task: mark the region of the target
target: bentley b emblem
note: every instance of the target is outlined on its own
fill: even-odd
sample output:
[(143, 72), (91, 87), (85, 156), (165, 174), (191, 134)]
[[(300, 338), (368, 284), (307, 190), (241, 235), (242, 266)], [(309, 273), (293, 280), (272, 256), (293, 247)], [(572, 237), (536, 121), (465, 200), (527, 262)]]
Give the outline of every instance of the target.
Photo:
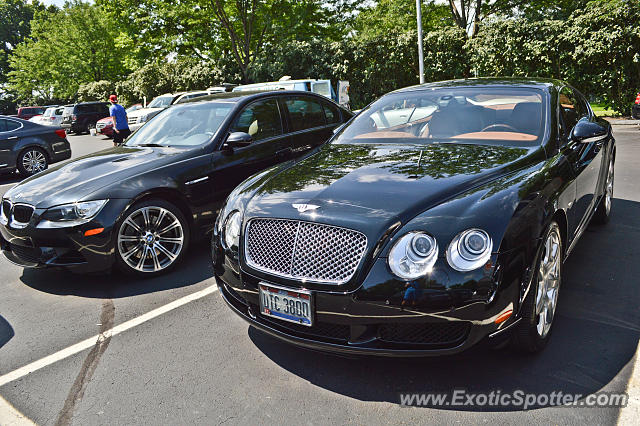
[(302, 213), (308, 210), (314, 210), (319, 208), (321, 206), (310, 204), (292, 204), (292, 208), (293, 207), (298, 210), (299, 213)]

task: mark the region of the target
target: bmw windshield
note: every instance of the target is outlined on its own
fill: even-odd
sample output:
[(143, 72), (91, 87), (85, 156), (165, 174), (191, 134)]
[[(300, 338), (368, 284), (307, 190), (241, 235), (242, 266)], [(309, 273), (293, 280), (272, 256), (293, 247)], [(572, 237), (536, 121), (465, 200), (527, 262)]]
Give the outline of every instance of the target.
[(159, 114), (133, 134), (126, 142), (125, 146), (165, 146), (184, 147), (200, 145), (210, 141), (233, 107), (234, 103), (198, 103), (172, 106)]
[(406, 144), (457, 143), (496, 144), (514, 146), (535, 146), (540, 144), (545, 131), (546, 111), (543, 92), (535, 89), (506, 88), (502, 87), (484, 87), (480, 88), (458, 88), (424, 89), (395, 93), (383, 97), (361, 112), (338, 136), (333, 142), (340, 144), (383, 143)]

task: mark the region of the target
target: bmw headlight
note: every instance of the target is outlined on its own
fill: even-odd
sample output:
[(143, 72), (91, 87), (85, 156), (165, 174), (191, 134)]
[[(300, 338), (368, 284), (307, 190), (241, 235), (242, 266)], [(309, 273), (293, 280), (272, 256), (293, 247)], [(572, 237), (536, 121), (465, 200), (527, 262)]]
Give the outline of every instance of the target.
[(76, 226), (87, 222), (94, 218), (102, 209), (108, 200), (96, 200), (62, 205), (50, 208), (43, 213), (37, 226), (39, 228), (56, 228)]
[(447, 260), (451, 267), (462, 272), (470, 271), (478, 268), (484, 265), (490, 258), (493, 246), (492, 240), (486, 231), (479, 229), (469, 229), (462, 232), (455, 237), (450, 244), (447, 250)]
[(413, 280), (425, 275), (430, 272), (437, 259), (438, 253), (437, 241), (430, 235), (423, 232), (410, 232), (400, 238), (394, 245), (389, 253), (388, 262), (391, 271), (397, 276), (405, 280)]
[(223, 240), (225, 244), (225, 248), (229, 249), (233, 251), (237, 251), (239, 246), (240, 231), (241, 227), (242, 220), (242, 216), (239, 211), (235, 210), (229, 214), (225, 220), (224, 225), (223, 236)]

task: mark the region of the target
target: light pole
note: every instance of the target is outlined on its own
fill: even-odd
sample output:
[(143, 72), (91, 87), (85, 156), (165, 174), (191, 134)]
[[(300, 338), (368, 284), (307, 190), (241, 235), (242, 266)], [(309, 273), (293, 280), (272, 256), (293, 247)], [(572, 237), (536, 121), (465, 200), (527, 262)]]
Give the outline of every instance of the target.
[(421, 0), (416, 0), (417, 17), (418, 39), (418, 49), (419, 71), (419, 76), (420, 84), (423, 84), (425, 82), (424, 75), (424, 69), (423, 46), (422, 26), (421, 5)]

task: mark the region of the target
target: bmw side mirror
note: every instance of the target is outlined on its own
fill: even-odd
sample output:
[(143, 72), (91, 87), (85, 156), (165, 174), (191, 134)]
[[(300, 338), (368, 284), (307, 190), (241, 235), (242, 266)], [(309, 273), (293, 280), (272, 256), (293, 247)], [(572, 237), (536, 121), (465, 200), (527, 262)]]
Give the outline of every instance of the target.
[(608, 132), (606, 128), (594, 122), (583, 120), (577, 123), (572, 132), (571, 136), (573, 140), (582, 143), (590, 143), (598, 141), (606, 137)]
[(252, 137), (250, 134), (243, 132), (233, 132), (229, 134), (225, 143), (225, 147), (230, 148), (236, 148), (245, 147), (250, 145), (252, 141)]

